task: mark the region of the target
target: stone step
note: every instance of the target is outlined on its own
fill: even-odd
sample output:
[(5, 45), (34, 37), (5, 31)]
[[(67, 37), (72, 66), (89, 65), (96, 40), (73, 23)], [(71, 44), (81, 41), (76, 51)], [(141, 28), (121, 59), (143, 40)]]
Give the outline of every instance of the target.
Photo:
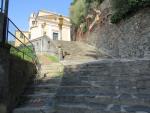
[(150, 26), (145, 28), (144, 28), (141, 33), (141, 35), (145, 35), (149, 36), (150, 30)]
[(119, 99), (117, 100), (115, 100), (116, 99), (112, 97), (118, 96), (116, 94), (112, 95), (114, 94), (110, 95), (112, 94), (103, 95), (102, 93), (102, 95), (98, 94), (100, 95), (96, 94), (98, 95), (82, 94), (75, 95), (73, 94), (67, 94), (65, 95), (61, 94), (63, 95), (59, 94), (61, 95), (57, 94), (55, 98), (56, 98), (56, 104), (57, 102), (60, 103), (86, 103), (84, 104), (89, 103), (106, 104), (110, 104), (114, 102), (115, 101), (116, 103), (118, 102), (119, 104)]
[(92, 92), (94, 93), (98, 93), (96, 94), (102, 93), (106, 94), (112, 92), (120, 93), (120, 94), (128, 92), (128, 93), (135, 94), (139, 94), (143, 95), (144, 94), (148, 94), (146, 95), (150, 94), (150, 89), (149, 87), (142, 89), (144, 88), (139, 88), (133, 85), (134, 86), (123, 85), (125, 84), (121, 85), (123, 84), (119, 85), (113, 86), (108, 85), (107, 87), (107, 85), (101, 86), (93, 86), (95, 85), (91, 86), (81, 86), (79, 87), (78, 85), (78, 87), (74, 85), (66, 87), (68, 86), (63, 86), (58, 89), (58, 92), (61, 92), (65, 94), (68, 93), (66, 92), (70, 93), (72, 92), (76, 94), (89, 93), (91, 94)]
[(40, 65), (44, 67), (45, 65), (45, 67), (56, 66), (61, 66), (61, 63), (53, 63), (49, 64), (46, 64)]
[(62, 69), (63, 67), (63, 65), (52, 65), (54, 64), (50, 65), (44, 66), (46, 65), (43, 66), (42, 64), (41, 69), (59, 69), (57, 68)]
[[(71, 79), (70, 81), (68, 80), (63, 80), (61, 83), (62, 86), (86, 86), (95, 87), (93, 86), (97, 87), (101, 87), (105, 86), (103, 87), (108, 86), (116, 86), (121, 87), (122, 85), (122, 87), (127, 85), (131, 85), (129, 86), (131, 87), (135, 86), (137, 82), (130, 80), (123, 80), (125, 81), (121, 80), (119, 81), (111, 80), (113, 81), (109, 80), (100, 80), (98, 81), (99, 80), (95, 81), (90, 80), (92, 81), (88, 80), (77, 80)], [(147, 86), (148, 87), (149, 87), (148, 83)], [(139, 86), (140, 88), (140, 83)]]
[(107, 75), (103, 74), (88, 75), (84, 74), (86, 75), (79, 74), (81, 75), (75, 74), (71, 75), (71, 74), (69, 75), (64, 75), (64, 77), (62, 79), (63, 83), (65, 81), (98, 81), (96, 82), (101, 81), (99, 82), (104, 81), (110, 81), (115, 82), (120, 81), (124, 82), (122, 81), (127, 81), (131, 82), (140, 81), (141, 78), (141, 76), (143, 81), (147, 81), (147, 83), (150, 79), (150, 78), (149, 74), (134, 74), (128, 75), (124, 74), (120, 75), (116, 74), (117, 75), (110, 75), (112, 76), (105, 74)]
[(80, 76), (84, 75), (85, 77), (85, 75), (90, 76), (107, 75), (111, 76), (120, 75), (137, 75), (135, 74), (139, 75), (142, 74), (140, 75), (144, 74), (148, 74), (148, 70), (144, 71), (140, 71), (140, 69), (133, 71), (129, 70), (125, 70), (124, 68), (124, 70), (118, 69), (119, 70), (114, 69), (108, 70), (110, 69), (103, 70), (103, 71), (99, 69), (95, 70), (97, 69), (93, 70), (95, 69), (91, 70), (89, 69), (85, 70), (72, 70), (74, 71), (70, 70), (69, 70), (67, 73), (65, 69), (65, 73), (64, 71), (65, 75), (80, 75)]
[(85, 76), (73, 77), (69, 76), (71, 77), (64, 77), (62, 78), (62, 82), (65, 82), (63, 83), (68, 82), (73, 82), (73, 83), (77, 82), (81, 82), (81, 83), (86, 81), (90, 83), (90, 80), (92, 84), (93, 80), (95, 82), (102, 82), (107, 81), (112, 82), (116, 80), (116, 77), (110, 76)]
[(47, 84), (59, 84), (61, 82), (61, 78), (42, 78), (44, 79), (36, 80), (35, 79), (34, 84), (46, 85)]
[(48, 70), (44, 71), (46, 70), (42, 71), (41, 70), (41, 75), (46, 74), (47, 75), (51, 74), (52, 75), (58, 75), (62, 72), (61, 71), (49, 70), (51, 71)]
[(53, 72), (62, 72), (62, 69), (42, 69), (41, 73), (42, 72), (46, 72), (44, 71), (48, 72), (46, 71)]
[[(78, 79), (69, 79), (71, 80), (67, 79), (63, 79), (63, 82), (62, 80), (61, 85), (66, 86), (82, 86), (97, 87), (103, 87), (114, 86), (114, 87), (118, 86), (119, 88), (123, 88), (127, 86), (130, 87), (135, 87), (135, 85), (137, 89), (138, 88), (141, 88), (145, 86), (145, 88), (149, 88), (150, 86), (148, 83), (150, 83), (145, 81), (145, 85), (144, 82), (140, 81), (139, 82), (135, 81), (135, 80), (133, 81), (132, 79), (124, 80), (126, 79), (122, 80), (112, 79), (109, 78), (108, 80), (105, 78), (106, 79), (102, 78), (100, 79), (102, 80), (99, 80), (95, 78), (94, 80), (94, 78), (90, 79), (92, 78), (88, 79), (87, 77), (87, 81), (84, 77), (84, 80)], [(136, 84), (138, 83), (138, 85), (137, 87)]]
[(109, 105), (103, 104), (95, 104), (91, 103), (87, 104), (76, 103), (72, 104), (74, 103), (61, 103), (63, 104), (58, 104), (56, 108), (56, 113), (148, 113), (150, 112), (150, 108), (149, 106), (135, 105), (131, 106), (118, 104), (119, 105), (115, 104), (107, 104)]
[(135, 105), (148, 106), (150, 107), (149, 101), (150, 103), (150, 99), (149, 95), (142, 95), (126, 94), (117, 94), (113, 93), (115, 94), (94, 94), (96, 95), (92, 94), (81, 94), (77, 95), (73, 94), (57, 94), (55, 98), (56, 100), (56, 104), (57, 102), (60, 103), (85, 103), (102, 104), (117, 104), (128, 105), (132, 106)]
[(21, 107), (37, 107), (48, 106), (52, 106), (53, 97), (55, 97), (48, 94), (46, 95), (47, 94), (43, 95), (40, 94), (36, 95), (38, 94), (35, 95), (28, 95), (22, 96), (22, 98), (20, 99), (22, 99), (20, 103), (22, 103), (18, 106)]
[(23, 95), (23, 97), (30, 97), (28, 98), (33, 97), (55, 97), (53, 96), (57, 93), (46, 93), (43, 92), (35, 94)]
[(42, 106), (44, 107), (35, 107), (37, 108), (33, 107), (29, 107), (17, 108), (12, 112), (15, 113), (53, 113), (54, 110), (51, 108), (47, 106)]
[(48, 65), (41, 65), (41, 67), (49, 67), (58, 66), (59, 67), (63, 65), (60, 63), (52, 63)]
[(46, 89), (50, 88), (54, 88), (54, 87), (58, 88), (59, 84), (55, 85), (51, 84), (47, 84), (41, 85), (42, 84), (36, 85), (32, 84), (34, 85), (32, 85), (28, 88), (34, 88), (32, 89), (37, 88), (41, 89), (39, 88), (43, 89), (41, 88), (45, 89), (46, 87)]
[[(94, 105), (90, 104), (88, 104), (74, 103), (75, 104), (71, 103), (61, 103), (63, 104), (58, 104), (56, 108), (56, 110), (57, 108), (56, 113), (110, 113), (110, 112), (106, 110), (107, 106), (108, 105), (102, 104), (96, 105), (92, 104)], [(115, 111), (111, 111), (111, 113), (122, 113), (120, 111), (114, 110)]]
[(88, 106), (84, 104), (68, 104), (65, 103), (61, 104), (57, 104), (57, 105), (55, 109), (55, 113), (90, 113), (88, 111), (90, 110), (89, 106)]
[(58, 85), (34, 85), (36, 86), (29, 87), (27, 90), (26, 94), (35, 94), (44, 92), (45, 93), (55, 93), (57, 90), (58, 89)]
[(53, 71), (51, 70), (59, 71), (63, 71), (63, 68), (60, 68), (54, 67), (52, 68), (41, 68), (42, 71), (47, 70)]
[(71, 94), (69, 93), (73, 94), (72, 93), (77, 94), (81, 94), (84, 93), (82, 94), (89, 93), (87, 94), (98, 93), (111, 93), (115, 92), (115, 89), (117, 89), (113, 86), (98, 87), (83, 86), (60, 86), (57, 91), (59, 93), (68, 94), (66, 93)]

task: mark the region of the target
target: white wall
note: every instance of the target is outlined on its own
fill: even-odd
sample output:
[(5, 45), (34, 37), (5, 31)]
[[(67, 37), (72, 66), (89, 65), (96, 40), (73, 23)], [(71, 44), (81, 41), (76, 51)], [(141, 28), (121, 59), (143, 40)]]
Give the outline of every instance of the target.
[(30, 32), (31, 34), (31, 40), (35, 39), (39, 37), (43, 36), (43, 30), (41, 26), (41, 24), (40, 24), (36, 27), (31, 28)]
[(62, 40), (67, 41), (71, 41), (71, 32), (70, 27), (63, 27), (62, 32)]
[[(37, 18), (33, 15), (31, 15), (29, 22), (31, 36), (31, 40), (41, 37), (45, 34), (43, 33), (46, 32), (46, 34), (49, 38), (50, 36), (50, 39), (53, 39), (53, 32), (59, 33), (58, 34), (58, 40), (60, 40), (60, 30), (58, 24), (58, 18), (57, 16), (57, 20), (51, 19), (52, 20), (40, 19)], [(62, 40), (67, 41), (71, 41), (70, 25), (66, 25), (69, 23), (65, 24), (67, 23), (65, 22), (62, 28)], [(36, 19), (37, 23), (37, 24), (33, 26), (32, 23), (32, 21), (35, 21)], [(48, 15), (45, 13), (41, 13), (40, 11), (39, 16)], [(45, 23), (46, 23), (45, 27), (43, 28), (42, 29), (42, 24)], [(68, 21), (70, 20), (64, 17), (66, 22), (66, 20)]]

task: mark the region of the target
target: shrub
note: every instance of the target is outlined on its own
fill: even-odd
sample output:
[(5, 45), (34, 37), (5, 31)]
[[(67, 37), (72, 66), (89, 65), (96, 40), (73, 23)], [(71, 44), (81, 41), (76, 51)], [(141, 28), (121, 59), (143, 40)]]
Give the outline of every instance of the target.
[(126, 18), (128, 14), (135, 12), (139, 9), (147, 6), (150, 6), (150, 0), (112, 0), (113, 10), (114, 8), (115, 12), (112, 17), (111, 20), (112, 23), (116, 23), (120, 21), (120, 20), (125, 18), (125, 16)]
[[(85, 19), (89, 11), (90, 13), (91, 9), (97, 8), (104, 0), (73, 0), (72, 4), (71, 2), (70, 13), (70, 17), (73, 27), (74, 25), (77, 29), (80, 25), (80, 24), (85, 22)], [(86, 30), (86, 27), (85, 28)]]
[(27, 47), (29, 48), (26, 48), (22, 46), (18, 47), (16, 48), (18, 49), (16, 49), (12, 47), (11, 46), (10, 53), (21, 58), (22, 59), (32, 62), (32, 61), (35, 57), (35, 53), (31, 52), (33, 51), (30, 51), (34, 49), (30, 46)]
[(57, 56), (56, 56), (45, 54), (46, 57), (52, 62), (59, 62), (59, 60)]
[(83, 21), (84, 23), (84, 18), (87, 12), (86, 7), (85, 0), (79, 0), (77, 1), (71, 6), (70, 11), (70, 15), (71, 21), (74, 25), (79, 26)]
[(87, 24), (86, 23), (82, 23), (82, 28), (81, 28), (83, 33), (86, 33), (88, 30)]

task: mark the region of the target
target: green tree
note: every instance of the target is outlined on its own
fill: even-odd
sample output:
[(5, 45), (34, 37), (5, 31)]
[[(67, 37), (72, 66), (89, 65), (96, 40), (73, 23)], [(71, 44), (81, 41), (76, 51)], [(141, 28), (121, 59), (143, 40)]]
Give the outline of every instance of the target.
[(112, 23), (116, 23), (120, 21), (122, 19), (123, 19), (128, 16), (128, 14), (135, 12), (139, 9), (145, 7), (150, 6), (150, 0), (112, 0), (112, 5), (115, 12), (112, 17), (111, 19)]
[(85, 0), (74, 0), (73, 5), (71, 5), (70, 12), (70, 16), (71, 20), (74, 25), (78, 26), (83, 22), (87, 12), (86, 5), (86, 4)]

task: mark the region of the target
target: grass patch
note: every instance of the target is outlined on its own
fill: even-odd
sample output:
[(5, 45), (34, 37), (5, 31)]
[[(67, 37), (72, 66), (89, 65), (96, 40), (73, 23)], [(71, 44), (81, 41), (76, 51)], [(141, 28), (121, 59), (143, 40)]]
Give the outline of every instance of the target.
[[(12, 54), (19, 57), (20, 58), (24, 60), (27, 60), (27, 61), (32, 62), (35, 57), (35, 54), (32, 51), (33, 51), (32, 47), (28, 46), (28, 48), (25, 48), (20, 46), (20, 47), (17, 47), (17, 49), (14, 48), (13, 47), (11, 47), (10, 52)], [(17, 49), (19, 49), (17, 50)], [(18, 51), (19, 50), (19, 51)]]
[(48, 57), (49, 60), (53, 62), (59, 62), (59, 60), (57, 56), (49, 55), (46, 54), (45, 56)]

